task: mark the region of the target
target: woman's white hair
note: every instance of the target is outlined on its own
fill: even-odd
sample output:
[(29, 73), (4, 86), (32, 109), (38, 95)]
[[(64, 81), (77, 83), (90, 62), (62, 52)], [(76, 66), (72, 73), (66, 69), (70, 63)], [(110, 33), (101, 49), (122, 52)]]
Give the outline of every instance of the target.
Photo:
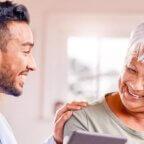
[(129, 41), (129, 45), (125, 61), (126, 63), (128, 59), (133, 53), (137, 54), (138, 58), (138, 61), (140, 61), (144, 62), (144, 52), (141, 56), (141, 53), (139, 56), (139, 52), (142, 51), (144, 51), (144, 23), (142, 23), (138, 25), (131, 33)]

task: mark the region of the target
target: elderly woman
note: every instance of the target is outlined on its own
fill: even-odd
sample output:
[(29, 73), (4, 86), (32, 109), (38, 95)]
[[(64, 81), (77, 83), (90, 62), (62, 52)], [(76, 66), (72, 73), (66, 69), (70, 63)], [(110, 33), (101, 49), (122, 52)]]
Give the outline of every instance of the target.
[[(64, 144), (66, 139), (70, 136), (73, 131), (80, 130), (108, 134), (115, 136), (120, 136), (128, 138), (127, 144), (140, 144), (144, 143), (144, 23), (139, 25), (132, 33), (130, 38), (129, 47), (125, 61), (125, 64), (119, 80), (119, 91), (107, 94), (105, 96), (102, 100), (95, 103), (83, 109), (87, 104), (83, 103), (75, 103), (69, 104), (60, 109), (56, 116), (56, 118), (53, 135), (47, 142), (46, 144), (62, 144), (63, 131), (63, 127), (65, 123), (64, 134)], [(78, 110), (72, 114), (71, 110)]]
[(74, 112), (72, 117), (70, 119), (66, 124), (64, 130), (64, 142), (65, 138), (69, 137), (72, 132), (76, 130), (80, 130), (92, 132), (102, 133), (109, 134), (115, 136), (122, 136), (127, 138), (127, 144), (140, 144), (144, 143), (144, 23), (141, 24), (132, 32), (130, 40), (128, 52), (126, 58), (124, 67), (120, 77), (119, 84), (119, 91), (111, 93), (105, 95), (104, 99), (89, 106), (81, 110)]

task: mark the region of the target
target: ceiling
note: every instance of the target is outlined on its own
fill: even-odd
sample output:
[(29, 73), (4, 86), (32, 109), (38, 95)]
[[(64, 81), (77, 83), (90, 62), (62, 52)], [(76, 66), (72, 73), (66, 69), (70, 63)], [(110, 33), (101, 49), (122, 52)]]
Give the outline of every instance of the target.
[(56, 13), (63, 12), (76, 12), (95, 13), (126, 13), (131, 14), (144, 13), (144, 0), (40, 0), (14, 0), (17, 2), (21, 2), (27, 5), (31, 10), (36, 11), (43, 11)]

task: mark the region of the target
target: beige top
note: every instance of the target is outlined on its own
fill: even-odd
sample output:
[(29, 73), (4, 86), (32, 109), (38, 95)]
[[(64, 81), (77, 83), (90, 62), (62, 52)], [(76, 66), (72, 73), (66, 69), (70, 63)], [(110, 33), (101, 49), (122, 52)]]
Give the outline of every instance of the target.
[(105, 98), (81, 110), (74, 112), (73, 116), (70, 119), (66, 124), (64, 130), (64, 143), (65, 143), (73, 131), (80, 130), (92, 132), (96, 132), (100, 133), (114, 135), (112, 136), (126, 137), (128, 140), (127, 144), (144, 144), (144, 131), (137, 131), (126, 126), (126, 124), (121, 121), (110, 109), (107, 103)]

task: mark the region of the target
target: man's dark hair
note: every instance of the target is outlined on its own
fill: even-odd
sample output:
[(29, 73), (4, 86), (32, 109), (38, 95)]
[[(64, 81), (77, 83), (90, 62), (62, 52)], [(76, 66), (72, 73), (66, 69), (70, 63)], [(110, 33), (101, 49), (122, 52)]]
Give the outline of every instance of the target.
[(9, 30), (7, 24), (14, 21), (19, 22), (26, 22), (28, 25), (30, 21), (29, 14), (27, 8), (23, 5), (19, 5), (10, 1), (6, 1), (4, 2), (0, 2), (0, 49), (4, 50), (7, 44), (8, 38), (10, 35)]
[(27, 23), (29, 23), (29, 14), (26, 7), (23, 5), (18, 5), (14, 3), (13, 3), (10, 1), (6, 1), (4, 2), (0, 2), (0, 23), (14, 21), (23, 21)]

